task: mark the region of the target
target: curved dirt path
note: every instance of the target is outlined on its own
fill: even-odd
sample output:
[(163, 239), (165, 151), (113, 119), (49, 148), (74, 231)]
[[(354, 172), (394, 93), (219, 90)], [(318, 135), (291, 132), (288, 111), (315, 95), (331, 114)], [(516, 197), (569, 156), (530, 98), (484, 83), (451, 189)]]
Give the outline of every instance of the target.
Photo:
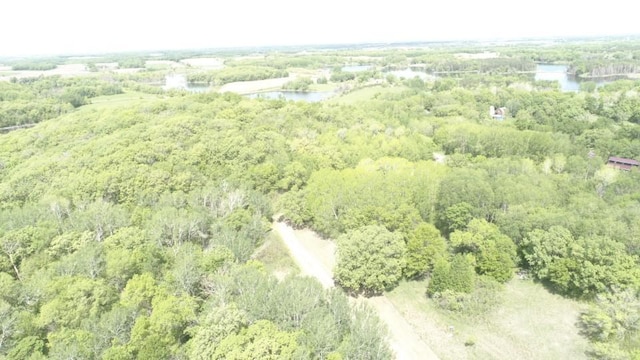
[[(309, 230), (294, 231), (290, 226), (281, 222), (274, 222), (273, 227), (280, 236), (290, 252), (292, 257), (305, 275), (312, 276), (319, 280), (326, 289), (334, 286), (332, 270), (335, 260), (335, 246), (333, 242), (320, 239), (316, 234)], [(395, 353), (398, 360), (438, 360), (436, 354), (417, 336), (412, 327), (390, 301), (384, 296), (354, 299), (354, 301), (362, 301), (367, 303), (376, 310), (381, 320), (385, 322), (389, 330), (390, 337), (389, 342), (392, 349)]]

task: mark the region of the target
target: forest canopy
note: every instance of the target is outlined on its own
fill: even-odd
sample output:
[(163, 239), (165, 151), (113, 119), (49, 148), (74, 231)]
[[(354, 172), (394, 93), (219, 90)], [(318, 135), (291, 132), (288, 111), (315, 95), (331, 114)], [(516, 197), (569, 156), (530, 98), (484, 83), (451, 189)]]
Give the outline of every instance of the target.
[[(335, 49), (303, 55), (285, 52), (252, 57), (221, 53), (225, 67), (215, 70), (183, 68), (185, 79), (214, 85), (289, 77), (283, 88), (304, 91), (332, 89), (333, 98), (320, 102), (254, 99), (231, 93), (166, 91), (155, 83), (179, 67), (146, 68), (148, 56), (111, 57), (123, 67), (144, 69), (127, 75), (100, 69), (88, 75), (23, 77), (0, 81), (0, 127), (9, 127), (0, 138), (0, 358), (172, 359), (199, 358), (392, 359), (385, 327), (372, 309), (350, 303), (347, 296), (382, 294), (401, 283), (424, 281), (423, 296), (444, 311), (479, 314), (493, 307), (498, 294), (516, 275), (529, 276), (553, 293), (588, 304), (576, 326), (592, 344), (586, 355), (595, 358), (635, 358), (640, 339), (636, 318), (640, 286), (640, 171), (634, 164), (627, 171), (607, 165), (610, 157), (640, 160), (640, 81), (626, 78), (572, 93), (531, 78), (538, 62), (561, 62), (581, 77), (638, 72), (638, 43), (620, 45), (632, 55), (622, 58), (622, 52), (602, 43), (580, 47), (575, 45), (499, 47), (495, 51), (467, 46), (406, 49)], [(254, 255), (272, 237), (271, 224), (276, 219), (337, 241), (336, 289), (326, 290), (315, 279), (292, 275), (278, 277)], [(412, 67), (435, 77), (400, 78), (387, 72)], [(177, 62), (194, 53), (165, 53), (163, 61)], [(41, 60), (22, 70), (46, 70), (50, 60)], [(355, 73), (348, 65), (372, 67)], [(498, 118), (489, 108), (505, 109)], [(54, 66), (69, 60), (53, 59)]]

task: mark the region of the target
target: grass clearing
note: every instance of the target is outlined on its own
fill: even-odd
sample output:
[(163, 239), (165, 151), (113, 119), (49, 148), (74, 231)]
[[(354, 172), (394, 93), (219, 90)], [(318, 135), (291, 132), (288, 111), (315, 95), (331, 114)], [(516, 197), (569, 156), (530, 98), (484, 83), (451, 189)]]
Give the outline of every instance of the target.
[(347, 104), (352, 104), (358, 102), (366, 101), (371, 99), (380, 94), (391, 93), (400, 93), (408, 88), (402, 86), (394, 87), (388, 87), (377, 85), (378, 86), (373, 86), (357, 89), (348, 93), (348, 94), (330, 99), (328, 102), (332, 103)]
[(441, 310), (432, 300), (425, 298), (426, 282), (405, 282), (386, 295), (411, 324), (420, 337), (432, 348), (441, 359), (584, 359), (587, 341), (579, 335), (575, 325), (581, 308), (580, 303), (550, 293), (540, 285), (528, 280), (516, 280), (509, 281), (501, 295), (502, 303), (488, 313), (482, 316), (470, 317)]
[(262, 246), (254, 253), (253, 258), (264, 263), (266, 270), (274, 274), (280, 279), (283, 279), (285, 276), (298, 274), (300, 271), (291, 257), (287, 248), (284, 244), (282, 240), (275, 231), (272, 231), (267, 238)]
[(329, 83), (325, 84), (311, 84), (309, 87), (309, 91), (320, 92), (327, 92), (334, 91), (337, 87), (337, 85), (333, 83)]

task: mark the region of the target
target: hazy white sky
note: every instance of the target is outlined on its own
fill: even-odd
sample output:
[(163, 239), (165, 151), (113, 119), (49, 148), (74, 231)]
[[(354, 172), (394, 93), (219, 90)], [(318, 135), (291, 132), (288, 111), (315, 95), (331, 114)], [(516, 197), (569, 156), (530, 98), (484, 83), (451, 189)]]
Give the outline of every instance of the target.
[(629, 0), (592, 1), (544, 0), (525, 2), (513, 0), (438, 0), (351, 1), (347, 0), (302, 1), (286, 0), (228, 0), (224, 1), (188, 0), (106, 0), (12, 0), (0, 2), (0, 56), (13, 55), (54, 54), (244, 46), (415, 41), (593, 35), (640, 34), (640, 22), (635, 17), (640, 6)]

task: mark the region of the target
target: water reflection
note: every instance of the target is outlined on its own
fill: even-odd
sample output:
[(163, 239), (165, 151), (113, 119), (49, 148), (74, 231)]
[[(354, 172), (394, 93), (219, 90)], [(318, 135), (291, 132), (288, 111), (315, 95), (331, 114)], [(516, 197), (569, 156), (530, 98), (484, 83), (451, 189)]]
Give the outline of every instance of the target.
[(567, 92), (575, 92), (580, 91), (581, 83), (589, 81), (594, 82), (598, 88), (599, 87), (625, 77), (611, 77), (601, 78), (579, 79), (575, 76), (567, 73), (568, 65), (544, 64), (538, 64), (536, 69), (535, 78), (536, 81), (540, 80), (545, 81), (557, 81), (560, 85), (561, 90)]

